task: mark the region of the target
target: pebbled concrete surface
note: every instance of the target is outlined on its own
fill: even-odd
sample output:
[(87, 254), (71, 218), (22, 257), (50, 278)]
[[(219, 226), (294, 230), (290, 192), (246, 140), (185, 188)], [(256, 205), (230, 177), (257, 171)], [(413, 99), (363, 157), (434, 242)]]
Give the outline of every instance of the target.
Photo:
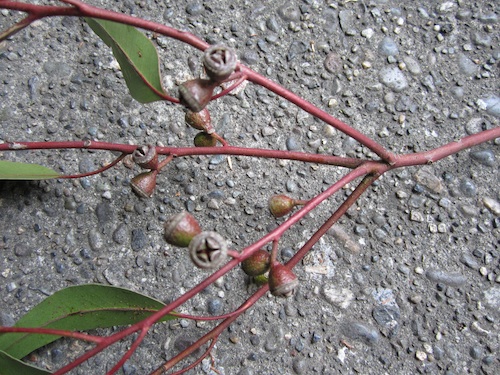
[[(299, 293), (290, 301), (267, 296), (222, 334), (212, 354), (214, 361), (206, 361), (191, 374), (416, 374), (499, 374), (500, 240), (499, 140), (494, 141), (423, 168), (408, 168), (387, 174), (357, 202), (334, 231), (320, 241), (296, 271), (301, 283)], [(285, 1), (271, 3), (244, 1), (114, 1), (91, 3), (185, 29), (212, 43), (223, 42), (235, 48), (242, 62), (304, 97), (398, 153), (426, 150), (499, 124), (499, 6), (489, 1)], [(74, 181), (0, 182), (0, 323), (9, 325), (53, 292), (68, 286), (94, 282), (126, 287), (167, 302), (180, 295), (208, 274), (194, 268), (183, 250), (170, 247), (162, 239), (163, 220), (185, 208), (193, 213), (205, 229), (216, 230), (240, 249), (280, 223), (267, 213), (267, 198), (274, 193), (286, 193), (297, 198), (312, 198), (344, 174), (340, 168), (239, 157), (230, 158), (215, 156), (177, 159), (159, 177), (157, 194), (150, 200), (137, 199), (127, 185), (136, 172), (121, 165), (101, 175)], [(39, 21), (0, 46), (0, 137), (1, 141), (94, 139), (137, 144), (191, 145), (196, 131), (185, 126), (180, 108), (162, 103), (142, 105), (131, 99), (110, 51), (82, 21), (65, 17)], [(243, 92), (209, 104), (216, 128), (231, 144), (363, 157), (372, 153), (266, 90), (249, 84)], [(146, 374), (212, 325), (182, 320), (157, 326), (123, 369), (124, 374)], [(240, 270), (235, 270), (184, 306), (181, 311), (197, 314), (221, 314), (238, 306), (254, 288)], [(200, 73), (199, 52), (160, 36), (153, 39), (159, 51), (164, 85), (173, 94), (177, 83)], [(38, 162), (65, 173), (85, 172), (113, 159), (111, 154), (83, 151), (2, 153), (1, 159)], [(287, 233), (280, 243), (282, 260), (290, 257), (350, 191), (349, 186)], [(86, 348), (85, 344), (61, 340), (29, 358), (40, 366), (55, 370)], [(84, 364), (75, 374), (104, 373), (126, 346), (126, 342)], [(0, 28), (8, 27), (19, 14), (1, 11)]]

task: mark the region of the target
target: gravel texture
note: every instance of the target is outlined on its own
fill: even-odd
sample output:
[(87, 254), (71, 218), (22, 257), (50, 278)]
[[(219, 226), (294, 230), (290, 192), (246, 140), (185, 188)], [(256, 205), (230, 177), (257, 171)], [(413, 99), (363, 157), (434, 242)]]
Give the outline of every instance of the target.
[[(291, 300), (266, 296), (221, 335), (212, 355), (190, 374), (438, 374), (500, 374), (500, 141), (496, 140), (423, 168), (409, 168), (391, 171), (367, 191), (330, 234), (321, 239), (296, 270), (301, 289)], [(264, 2), (240, 1), (91, 1), (95, 5), (165, 23), (193, 33), (211, 43), (222, 42), (236, 49), (241, 61), (399, 153), (423, 151), (497, 125), (500, 115), (499, 68), (500, 61), (499, 8), (493, 1), (404, 1), (385, 0), (324, 2), (315, 0)], [(208, 275), (193, 267), (184, 249), (171, 248), (161, 238), (165, 218), (186, 208), (198, 219), (204, 229), (218, 231), (237, 249), (249, 244), (280, 223), (266, 211), (270, 194), (286, 192), (296, 198), (312, 198), (345, 173), (339, 168), (242, 157), (202, 156), (175, 160), (158, 178), (158, 190), (152, 199), (138, 199), (127, 185), (136, 172), (122, 165), (100, 175), (73, 181), (0, 182), (0, 324), (10, 325), (47, 296), (67, 286), (94, 282), (126, 287), (168, 303)], [(0, 141), (93, 139), (136, 144), (191, 145), (196, 131), (185, 126), (181, 108), (163, 103), (143, 105), (131, 99), (111, 52), (80, 19), (54, 18), (38, 21), (0, 46)], [(234, 145), (366, 157), (373, 153), (275, 95), (249, 83), (243, 91), (208, 105), (218, 132)], [(122, 370), (123, 374), (146, 374), (204, 333), (211, 324), (179, 319), (156, 327)], [(255, 288), (237, 268), (185, 305), (180, 311), (198, 314), (221, 314), (237, 307)], [(176, 84), (201, 72), (198, 51), (160, 36), (153, 39), (160, 54), (162, 74), (166, 89), (176, 93)], [(2, 153), (2, 159), (39, 162), (64, 173), (86, 172), (114, 159), (110, 153), (75, 151)], [(288, 260), (350, 191), (350, 186), (295, 226), (280, 242), (280, 257)], [(61, 340), (29, 358), (40, 366), (55, 370), (87, 346)], [(87, 362), (74, 374), (104, 373), (127, 347), (125, 342)], [(19, 14), (1, 11), (0, 28), (5, 29)]]

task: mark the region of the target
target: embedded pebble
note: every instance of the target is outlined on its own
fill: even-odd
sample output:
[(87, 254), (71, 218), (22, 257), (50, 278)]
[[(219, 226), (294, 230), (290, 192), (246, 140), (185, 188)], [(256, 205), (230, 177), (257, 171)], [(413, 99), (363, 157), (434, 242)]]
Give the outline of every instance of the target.
[(361, 31), (361, 35), (366, 38), (369, 39), (374, 35), (374, 30), (372, 28), (368, 28)]
[(458, 65), (461, 72), (463, 74), (467, 76), (472, 76), (476, 74), (478, 70), (478, 66), (470, 59), (465, 55), (461, 53), (459, 54), (458, 55)]
[(209, 163), (211, 165), (218, 165), (225, 161), (226, 159), (226, 155), (214, 155), (214, 156), (210, 158)]
[(79, 173), (88, 173), (93, 171), (97, 169), (95, 165), (93, 160), (90, 158), (84, 158), (80, 160), (79, 165)]
[(500, 117), (500, 97), (495, 95), (490, 95), (490, 96), (483, 98), (479, 99), (477, 102), (479, 108), (496, 117)]
[(416, 359), (420, 360), (421, 361), (425, 361), (427, 358), (427, 353), (426, 353), (423, 351), (417, 350), (419, 351), (416, 351), (415, 355)]
[(376, 328), (364, 323), (354, 321), (342, 324), (342, 332), (345, 336), (354, 340), (359, 340), (363, 342), (368, 345), (373, 345), (378, 342), (380, 337)]
[(488, 208), (494, 215), (499, 216), (500, 216), (500, 202), (499, 202), (496, 200), (489, 197), (484, 197), (483, 199), (483, 203), (487, 209)]
[(472, 180), (466, 179), (464, 179), (460, 181), (459, 187), (463, 194), (468, 197), (473, 197), (477, 194), (477, 190), (476, 186)]
[(399, 68), (395, 67), (389, 67), (385, 67), (380, 70), (379, 76), (380, 82), (396, 92), (400, 92), (408, 87), (408, 83), (406, 78), (403, 72)]
[(463, 285), (467, 282), (467, 278), (463, 275), (459, 273), (446, 272), (441, 270), (431, 269), (426, 272), (426, 277), (430, 280), (436, 283), (442, 283), (449, 286), (455, 287), (459, 287)]
[(262, 137), (263, 136), (265, 137), (268, 136), (275, 134), (276, 130), (274, 128), (267, 126), (261, 130)]
[(346, 249), (350, 252), (354, 254), (359, 253), (361, 249), (359, 243), (354, 240), (351, 235), (348, 234), (343, 227), (339, 224), (335, 224), (329, 229), (327, 233), (332, 236)]
[(249, 50), (247, 49), (242, 52), (240, 57), (242, 62), (249, 65), (253, 65), (259, 62), (259, 55), (253, 50)]
[(114, 242), (118, 244), (122, 244), (126, 243), (129, 237), (129, 234), (127, 225), (123, 223), (120, 223), (114, 231), (112, 235), (112, 238)]
[(424, 216), (418, 211), (412, 210), (410, 213), (410, 221), (419, 222), (424, 222)]
[(290, 61), (303, 54), (307, 51), (307, 45), (302, 41), (293, 41), (290, 46), (288, 50), (287, 56), (287, 61)]
[(212, 298), (207, 301), (207, 309), (208, 313), (212, 315), (219, 315), (222, 309), (222, 301), (218, 298)]
[(480, 347), (474, 346), (475, 347), (471, 347), (469, 351), (470, 356), (474, 359), (480, 359), (483, 353), (482, 349)]
[(90, 246), (93, 251), (99, 251), (103, 249), (104, 245), (104, 241), (102, 237), (102, 236), (97, 229), (94, 228), (89, 231), (88, 236), (88, 241)]
[(477, 133), (483, 130), (484, 119), (475, 117), (475, 118), (470, 119), (465, 126), (466, 131), (469, 135)]
[(346, 35), (355, 35), (357, 32), (354, 26), (355, 22), (355, 18), (354, 13), (350, 10), (341, 10), (339, 13), (339, 17), (341, 29), (343, 30)]
[(142, 229), (138, 228), (139, 229), (133, 229), (131, 233), (131, 246), (132, 250), (137, 251), (141, 250), (146, 246), (147, 242), (147, 237)]
[(300, 149), (300, 145), (296, 138), (292, 136), (291, 136), (286, 139), (286, 147), (288, 151), (299, 151)]
[(132, 365), (127, 362), (125, 362), (122, 367), (123, 375), (136, 375), (137, 373), (137, 368), (133, 365)]
[(307, 367), (307, 362), (304, 360), (300, 358), (295, 358), (292, 364), (292, 368), (295, 374), (300, 375), (307, 374), (308, 372)]
[(492, 37), (488, 34), (479, 32), (475, 32), (473, 33), (472, 34), (471, 39), (474, 44), (478, 46), (485, 47), (490, 47), (492, 43)]
[(99, 224), (105, 224), (113, 220), (113, 212), (111, 207), (109, 203), (107, 202), (102, 202), (98, 204), (97, 204), (95, 209), (95, 213), (98, 219)]
[(337, 53), (331, 52), (326, 56), (326, 57), (324, 61), (324, 66), (327, 71), (331, 73), (335, 73), (339, 72), (342, 68), (342, 62), (340, 57)]
[(14, 247), (14, 254), (19, 257), (27, 257), (31, 255), (33, 251), (33, 248), (25, 243), (17, 243)]
[(335, 306), (343, 309), (347, 309), (353, 300), (355, 299), (354, 294), (351, 290), (343, 288), (338, 288), (331, 286), (325, 286), (323, 289), (323, 294), (326, 301)]
[(484, 291), (483, 294), (485, 304), (486, 304), (497, 311), (499, 311), (500, 309), (500, 287), (496, 286), (491, 288)]
[(420, 75), (422, 72), (421, 68), (417, 60), (412, 57), (408, 56), (403, 59), (403, 60), (406, 65), (407, 70), (413, 75), (416, 76), (416, 75)]
[(280, 326), (273, 325), (268, 331), (269, 331), (264, 344), (264, 349), (268, 352), (273, 352), (281, 348), (283, 343), (284, 335), (283, 328)]
[(386, 336), (391, 337), (397, 334), (399, 330), (400, 308), (396, 302), (394, 294), (391, 289), (378, 289), (372, 293), (372, 294), (378, 304), (372, 311), (372, 315), (376, 322), (383, 327)]
[(379, 53), (383, 56), (393, 56), (398, 54), (399, 52), (397, 45), (391, 37), (385, 36), (379, 44), (378, 49)]
[(470, 157), (474, 160), (484, 165), (489, 167), (493, 167), (495, 164), (495, 155), (493, 151), (491, 150), (475, 150), (470, 152)]
[(435, 193), (441, 193), (444, 188), (442, 183), (440, 179), (433, 174), (432, 170), (424, 167), (418, 170), (414, 175), (415, 180), (419, 183), (427, 188), (431, 191)]
[(286, 188), (287, 192), (296, 192), (298, 190), (298, 186), (296, 182), (290, 179), (286, 181)]
[(459, 206), (460, 210), (464, 215), (474, 217), (472, 216), (476, 216), (479, 214), (479, 210), (478, 207), (471, 205), (465, 204), (463, 204)]
[(196, 16), (202, 14), (204, 11), (204, 6), (200, 3), (195, 2), (187, 5), (185, 9), (188, 14), (192, 16)]
[(300, 18), (300, 12), (298, 8), (295, 5), (291, 4), (286, 4), (285, 2), (285, 4), (278, 8), (277, 12), (278, 14), (283, 20), (288, 21), (298, 21)]
[(71, 67), (67, 64), (63, 62), (51, 61), (47, 61), (43, 66), (43, 70), (50, 76), (57, 77), (61, 78), (70, 77), (72, 73), (72, 71)]
[(207, 204), (207, 208), (214, 210), (219, 210), (220, 208), (220, 206), (217, 200), (215, 199), (210, 199)]
[(470, 255), (466, 253), (465, 253), (460, 257), (460, 261), (465, 265), (470, 268), (475, 270), (479, 269), (480, 266), (476, 259)]
[(0, 311), (0, 326), (9, 327), (14, 326), (15, 322), (15, 320), (12, 316), (12, 315), (3, 311)]

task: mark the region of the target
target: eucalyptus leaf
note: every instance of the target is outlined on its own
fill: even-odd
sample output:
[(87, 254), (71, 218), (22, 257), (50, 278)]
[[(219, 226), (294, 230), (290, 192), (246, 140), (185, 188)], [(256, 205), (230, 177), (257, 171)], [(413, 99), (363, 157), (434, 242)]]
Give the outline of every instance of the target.
[(95, 33), (111, 48), (114, 55), (120, 66), (128, 88), (132, 97), (142, 103), (146, 103), (160, 100), (164, 100), (157, 93), (165, 94), (161, 82), (159, 67), (159, 59), (156, 49), (151, 41), (141, 32), (132, 26), (104, 20), (89, 18), (84, 18)]
[(0, 163), (0, 180), (36, 180), (51, 179), (60, 177), (60, 174), (53, 170), (49, 168), (36, 164), (16, 162), (1, 160)]
[(21, 361), (13, 357), (2, 351), (0, 351), (0, 375), (48, 375), (52, 373), (28, 364)]
[[(95, 284), (89, 284), (78, 286), (73, 286), (60, 290), (47, 298), (28, 312), (16, 323), (14, 327), (34, 327), (60, 329), (74, 331), (81, 331), (107, 327), (128, 325), (136, 323), (146, 318), (164, 306), (161, 302), (136, 292), (124, 288)], [(17, 333), (2, 333), (0, 337), (0, 349), (7, 353), (15, 358), (22, 358), (33, 351), (59, 338), (60, 336), (41, 334)], [(166, 315), (161, 321), (174, 319), (174, 317)]]

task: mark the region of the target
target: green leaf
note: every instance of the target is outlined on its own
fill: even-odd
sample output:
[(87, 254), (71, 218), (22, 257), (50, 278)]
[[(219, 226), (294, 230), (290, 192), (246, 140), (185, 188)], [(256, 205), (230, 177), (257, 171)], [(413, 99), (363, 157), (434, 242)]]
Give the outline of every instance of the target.
[(152, 42), (141, 32), (132, 26), (110, 21), (88, 18), (84, 18), (92, 29), (108, 46), (112, 48), (113, 53), (120, 66), (128, 88), (133, 98), (142, 103), (146, 103), (161, 100), (163, 100), (147, 83), (157, 91), (163, 94), (165, 93), (161, 84), (158, 54)]
[(0, 163), (0, 180), (39, 180), (57, 178), (61, 175), (49, 168), (36, 164), (7, 161), (1, 160)]
[[(164, 306), (161, 302), (141, 294), (127, 289), (104, 285), (94, 284), (68, 287), (53, 294), (32, 309), (16, 323), (14, 327), (31, 327), (50, 328), (77, 331), (133, 324), (146, 318)], [(21, 358), (35, 350), (59, 338), (61, 336), (21, 333), (2, 333), (0, 337), (0, 349), (16, 358)], [(174, 317), (166, 315), (161, 321), (174, 319)]]
[(0, 375), (48, 375), (52, 373), (28, 364), (21, 361), (13, 357), (2, 351), (0, 351)]

